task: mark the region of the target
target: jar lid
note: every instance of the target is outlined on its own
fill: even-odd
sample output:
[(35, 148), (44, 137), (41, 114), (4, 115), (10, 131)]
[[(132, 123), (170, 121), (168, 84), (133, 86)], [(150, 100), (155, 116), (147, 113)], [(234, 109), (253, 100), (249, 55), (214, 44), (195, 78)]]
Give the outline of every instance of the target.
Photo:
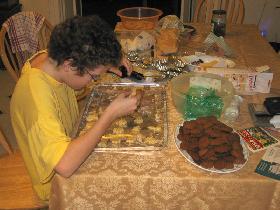
[(221, 15), (226, 14), (226, 11), (224, 10), (213, 10), (213, 14)]

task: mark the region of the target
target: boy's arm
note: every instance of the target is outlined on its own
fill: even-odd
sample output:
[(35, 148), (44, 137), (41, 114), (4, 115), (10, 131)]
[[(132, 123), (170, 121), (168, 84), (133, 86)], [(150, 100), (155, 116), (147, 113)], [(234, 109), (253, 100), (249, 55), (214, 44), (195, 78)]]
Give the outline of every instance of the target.
[(55, 168), (55, 171), (64, 177), (68, 177), (72, 175), (75, 170), (80, 166), (97, 145), (105, 131), (110, 126), (113, 121), (113, 117), (111, 116), (109, 112), (104, 112), (104, 113), (96, 123), (88, 132), (83, 135), (76, 138), (76, 139), (72, 140), (64, 154), (61, 159), (58, 163)]
[(72, 175), (86, 159), (96, 146), (100, 140), (102, 136), (114, 120), (124, 115), (131, 113), (136, 110), (140, 100), (141, 96), (137, 95), (132, 97), (127, 97), (129, 93), (125, 93), (118, 96), (107, 108), (99, 119), (95, 124), (88, 132), (83, 135), (76, 138), (71, 141), (62, 157), (56, 166), (55, 171), (64, 177), (68, 177)]

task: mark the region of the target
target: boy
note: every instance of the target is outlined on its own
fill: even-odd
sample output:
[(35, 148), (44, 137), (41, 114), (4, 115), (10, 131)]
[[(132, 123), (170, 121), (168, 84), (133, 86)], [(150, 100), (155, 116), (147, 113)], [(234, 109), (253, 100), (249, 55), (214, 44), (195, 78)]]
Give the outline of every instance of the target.
[(50, 182), (55, 173), (57, 173), (64, 177), (69, 177), (75, 172), (93, 150), (100, 140), (101, 137), (114, 120), (124, 115), (131, 113), (136, 109), (139, 102), (139, 96), (128, 97), (128, 93), (121, 94), (108, 106), (103, 114), (96, 123), (87, 133), (74, 139), (70, 139), (70, 134), (78, 117), (78, 110), (77, 103), (74, 91), (83, 88), (93, 79), (95, 80), (99, 75), (109, 71), (117, 73), (117, 68), (121, 63), (122, 57), (121, 48), (113, 32), (107, 24), (97, 16), (91, 16), (89, 17), (74, 17), (56, 26), (53, 31), (49, 42), (48, 51), (41, 51), (28, 60), (23, 67), (21, 76), (15, 88), (11, 101), (11, 118), (14, 131), (27, 168), (32, 180), (33, 186), (39, 197), (43, 200), (48, 200), (50, 189)]

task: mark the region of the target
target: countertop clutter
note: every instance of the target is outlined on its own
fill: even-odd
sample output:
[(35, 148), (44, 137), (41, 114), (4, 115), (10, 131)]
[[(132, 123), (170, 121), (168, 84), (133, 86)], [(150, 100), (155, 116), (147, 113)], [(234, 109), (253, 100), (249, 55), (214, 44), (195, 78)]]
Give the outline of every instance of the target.
[[(204, 42), (211, 30), (210, 25), (200, 24), (191, 24), (196, 33), (184, 33), (185, 29), (184, 25), (177, 24), (176, 28), (169, 28), (168, 24), (159, 24), (162, 26), (146, 30), (132, 30), (123, 27), (122, 23), (118, 23), (115, 30), (126, 54), (134, 66), (134, 70), (141, 73), (146, 77), (157, 78), (153, 80), (138, 82), (120, 79), (116, 84), (97, 92), (101, 94), (96, 103), (89, 98), (75, 135), (85, 132), (87, 125), (94, 122), (110, 98), (101, 96), (122, 90), (125, 81), (125, 87), (140, 89), (143, 96), (140, 107), (136, 114), (120, 120), (104, 135), (99, 146), (73, 175), (66, 179), (58, 175), (53, 178), (49, 209), (193, 209), (254, 209), (258, 210), (279, 208), (280, 198), (280, 184), (274, 176), (269, 175), (269, 167), (272, 155), (264, 154), (268, 149), (272, 151), (274, 144), (279, 145), (276, 136), (270, 139), (256, 134), (263, 132), (270, 136), (270, 131), (253, 129), (255, 125), (248, 110), (248, 103), (262, 104), (265, 98), (280, 96), (280, 58), (260, 35), (257, 27), (253, 25), (228, 25), (226, 34), (223, 41), (235, 52), (228, 58), (217, 44), (206, 47)], [(222, 67), (223, 71), (210, 78), (190, 79), (189, 84), (193, 89), (186, 89), (182, 84), (183, 106), (185, 102), (202, 103), (215, 100), (223, 109), (214, 111), (215, 117), (201, 118), (202, 114), (197, 111), (195, 119), (188, 119), (189, 110), (193, 110), (193, 105), (181, 112), (177, 111), (172, 91), (172, 81), (184, 74), (213, 74), (206, 71), (209, 67), (218, 72)], [(239, 115), (230, 120), (224, 119), (225, 96), (220, 95), (223, 80), (230, 84), (231, 93), (225, 94), (233, 99), (227, 104), (237, 107)], [(252, 86), (253, 79), (257, 82), (269, 81), (268, 91), (262, 92)], [(209, 61), (207, 57), (201, 57), (193, 63), (188, 60), (179, 60), (183, 56), (203, 56), (196, 51), (204, 55), (217, 57)], [(240, 69), (238, 80), (233, 76), (234, 72), (228, 77), (222, 74), (228, 70)], [(116, 78), (109, 74), (97, 88), (110, 81), (116, 83)], [(269, 72), (257, 72), (255, 68), (269, 64)], [(255, 152), (247, 146), (251, 145), (263, 145), (263, 148), (257, 147)], [(259, 73), (270, 73), (260, 81)], [(248, 129), (245, 137), (241, 139), (241, 133), (244, 129)], [(225, 62), (216, 58), (230, 59), (230, 63)], [(152, 148), (151, 150), (139, 149), (139, 146)], [(137, 150), (123, 148), (138, 146)], [(250, 86), (243, 74), (250, 78)], [(154, 90), (150, 84), (159, 84)], [(94, 89), (91, 94), (96, 94)], [(276, 169), (272, 167), (276, 174)]]

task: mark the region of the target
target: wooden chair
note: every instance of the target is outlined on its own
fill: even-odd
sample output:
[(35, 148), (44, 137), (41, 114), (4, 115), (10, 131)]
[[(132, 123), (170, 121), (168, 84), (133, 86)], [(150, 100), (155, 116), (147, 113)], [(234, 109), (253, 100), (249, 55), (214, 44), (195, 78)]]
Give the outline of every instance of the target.
[(3, 133), (2, 132), (1, 128), (0, 131), (0, 143), (3, 147), (8, 153), (8, 154), (12, 154), (13, 153), (12, 149), (10, 145), (7, 141)]
[(243, 23), (244, 15), (244, 4), (243, 0), (198, 0), (194, 15), (193, 22), (202, 23), (210, 23), (211, 21), (212, 15), (212, 11), (216, 9), (221, 9), (226, 10), (227, 14), (227, 23), (234, 24), (241, 24)]
[(10, 155), (1, 156), (0, 159), (0, 209), (48, 209), (48, 204), (40, 200), (37, 196), (35, 192), (32, 187), (31, 180), (27, 171), (22, 157), (20, 151), (16, 151)]
[[(21, 69), (26, 60), (22, 60), (20, 53), (24, 53), (24, 58), (28, 58), (32, 55), (31, 53), (26, 51), (13, 53), (11, 47), (10, 42), (7, 31), (5, 27), (1, 27), (0, 38), (0, 48), (1, 58), (6, 69), (11, 76), (15, 81), (17, 81), (20, 75), (21, 71)], [(38, 33), (33, 35), (38, 37), (39, 45), (39, 50), (46, 49), (50, 36), (53, 27), (45, 18), (42, 26)], [(22, 12), (20, 13), (25, 13), (26, 12)], [(19, 13), (15, 14), (15, 15), (19, 14)]]
[[(17, 82), (20, 76), (21, 70), (22, 67), (28, 57), (29, 58), (35, 53), (31, 53), (26, 51), (13, 53), (11, 47), (10, 42), (7, 31), (5, 27), (2, 27), (1, 31), (0, 32), (0, 48), (1, 58), (6, 69), (11, 76), (14, 80), (16, 82)], [(42, 26), (38, 33), (33, 35), (38, 37), (39, 45), (39, 50), (46, 49), (48, 44), (53, 27), (46, 18), (45, 18)], [(87, 96), (88, 92), (86, 88), (83, 89), (83, 90), (77, 93), (77, 100), (79, 101), (83, 99)], [(25, 59), (22, 59), (22, 56), (20, 56), (20, 53), (23, 53)], [(20, 13), (25, 13), (26, 12), (22, 12)], [(19, 14), (19, 13), (15, 14), (15, 15)]]

